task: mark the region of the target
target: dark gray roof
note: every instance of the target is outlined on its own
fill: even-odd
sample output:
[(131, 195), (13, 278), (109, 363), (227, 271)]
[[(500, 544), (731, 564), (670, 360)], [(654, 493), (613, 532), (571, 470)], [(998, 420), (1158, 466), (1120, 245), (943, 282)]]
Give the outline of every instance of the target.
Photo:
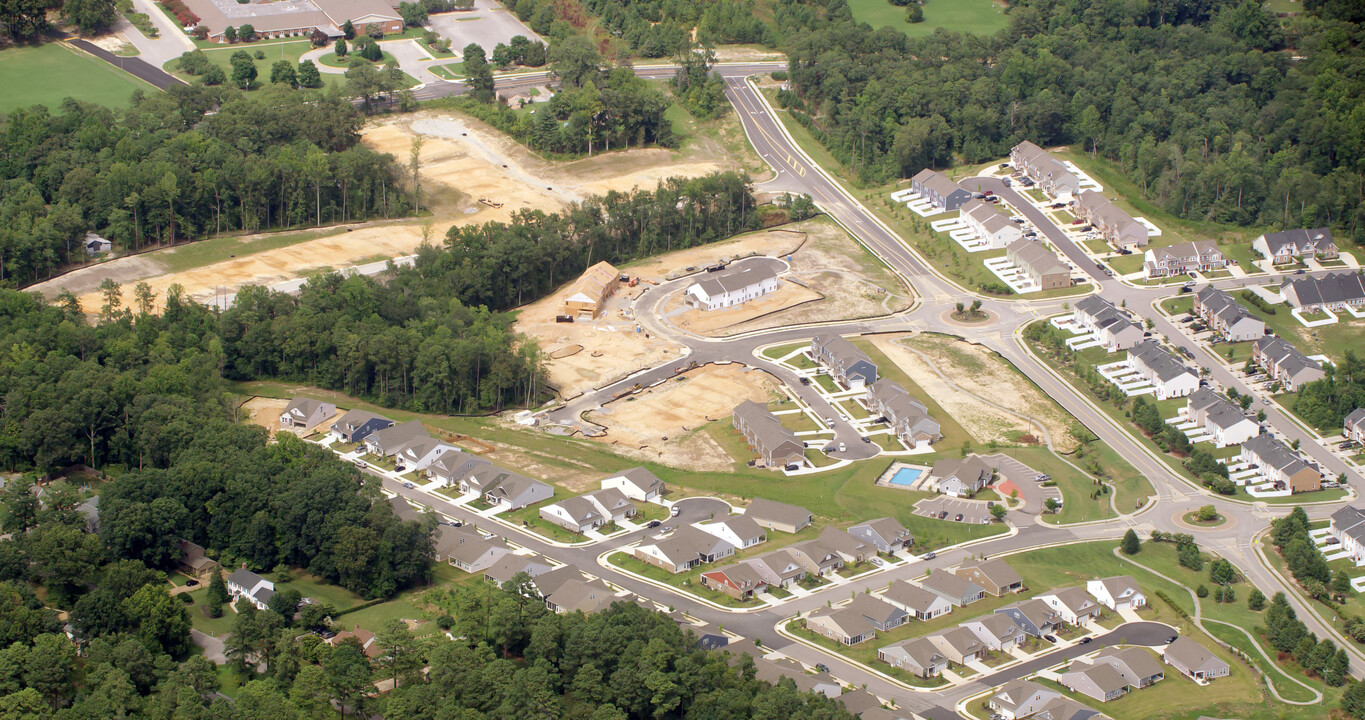
[(825, 333), (812, 337), (812, 347), (819, 348), (837, 360), (846, 368), (859, 361), (871, 363), (875, 365), (867, 355), (842, 336), (834, 334)]
[(1346, 416), (1343, 423), (1345, 428), (1354, 428), (1365, 423), (1365, 406), (1354, 410)]
[(1263, 237), (1268, 248), (1272, 254), (1278, 254), (1283, 247), (1291, 246), (1295, 255), (1311, 250), (1320, 252), (1336, 247), (1330, 230), (1326, 227), (1313, 229), (1294, 229), (1273, 233), (1265, 233)]
[(1217, 392), (1205, 387), (1201, 387), (1189, 396), (1187, 402), (1192, 408), (1203, 411), (1210, 422), (1225, 430), (1234, 426), (1241, 422), (1248, 420), (1241, 410)]
[(712, 298), (726, 293), (735, 292), (776, 278), (776, 274), (766, 264), (752, 265), (741, 268), (732, 268), (709, 276), (696, 283)]
[(1281, 338), (1273, 336), (1266, 336), (1256, 341), (1256, 348), (1259, 353), (1271, 359), (1279, 370), (1286, 372), (1291, 378), (1306, 369), (1321, 371), (1322, 367), (1320, 363), (1308, 357), (1288, 342)]
[(926, 168), (912, 177), (912, 183), (917, 183), (931, 190), (946, 199), (956, 192), (965, 192), (965, 190), (942, 173), (931, 169)]
[(408, 444), (418, 440), (429, 439), (429, 435), (421, 421), (413, 420), (377, 431), (366, 438), (367, 444), (372, 444), (391, 452), (400, 449)]
[(1139, 361), (1148, 368), (1162, 381), (1168, 381), (1184, 375), (1195, 375), (1184, 364), (1178, 361), (1168, 352), (1154, 341), (1148, 340), (1129, 350), (1129, 357)]
[(1365, 277), (1353, 272), (1329, 273), (1319, 277), (1307, 276), (1295, 279), (1286, 279), (1281, 287), (1281, 293), (1291, 289), (1293, 296), (1297, 298), (1299, 306), (1342, 303), (1358, 301), (1365, 297)]
[(745, 515), (756, 520), (767, 520), (783, 524), (800, 525), (807, 523), (811, 520), (812, 513), (804, 508), (763, 498), (755, 498), (746, 510)]
[(1243, 443), (1242, 448), (1256, 455), (1261, 462), (1287, 475), (1293, 475), (1305, 469), (1312, 468), (1308, 464), (1281, 442), (1269, 434), (1261, 434)]
[(1023, 266), (1027, 270), (1041, 277), (1058, 274), (1070, 274), (1070, 268), (1051, 251), (1044, 247), (1041, 243), (1026, 238), (1022, 238), (1010, 244), (1007, 249), (1007, 254), (1015, 258), (1017, 263)]
[(1360, 543), (1365, 544), (1365, 512), (1353, 506), (1345, 506), (1335, 511), (1331, 516), (1332, 525), (1340, 532)]
[(796, 438), (795, 432), (785, 426), (763, 405), (751, 400), (745, 400), (732, 411), (735, 416), (740, 417), (753, 436), (753, 441), (762, 453), (775, 452), (785, 443), (793, 443), (792, 451), (804, 450), (804, 444)]
[(354, 409), (347, 412), (334, 423), (334, 427), (352, 429), (358, 428), (372, 420), (380, 420), (391, 424), (394, 422), (386, 417), (364, 410)]

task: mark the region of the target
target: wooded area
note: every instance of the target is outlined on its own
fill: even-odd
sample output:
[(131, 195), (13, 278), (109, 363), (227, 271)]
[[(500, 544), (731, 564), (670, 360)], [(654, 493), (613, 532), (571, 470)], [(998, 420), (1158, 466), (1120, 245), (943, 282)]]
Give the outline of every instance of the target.
[(1327, 433), (1340, 432), (1346, 416), (1358, 407), (1365, 407), (1365, 358), (1348, 349), (1339, 365), (1323, 363), (1324, 378), (1304, 385), (1299, 391), (1293, 405), (1293, 411), (1306, 422)]

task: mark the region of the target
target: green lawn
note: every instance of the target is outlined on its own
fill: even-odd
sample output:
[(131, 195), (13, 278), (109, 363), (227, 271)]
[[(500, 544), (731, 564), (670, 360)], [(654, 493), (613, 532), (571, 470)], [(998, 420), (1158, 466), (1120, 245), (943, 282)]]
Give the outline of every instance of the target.
[(204, 611), (205, 607), (203, 603), (208, 589), (204, 587), (189, 593), (196, 602), (186, 607), (193, 628), (211, 636), (220, 636), (230, 632), (236, 615), (225, 603), (222, 609), (222, 616), (218, 618), (208, 618)]
[(63, 99), (70, 97), (86, 102), (112, 107), (126, 107), (134, 90), (154, 91), (153, 87), (101, 60), (78, 52), (60, 43), (47, 43), (36, 46), (12, 46), (0, 51), (0, 113), (7, 113), (17, 108), (35, 105), (45, 105), (54, 110), (58, 109)]
[(719, 592), (702, 586), (699, 580), (700, 572), (729, 564), (730, 559), (718, 564), (702, 566), (684, 573), (673, 574), (663, 569), (637, 559), (624, 552), (618, 552), (608, 557), (608, 562), (622, 569), (675, 587), (680, 590), (727, 607), (741, 608), (758, 607), (764, 604), (761, 600), (753, 599), (741, 601)]
[[(333, 52), (325, 54), (318, 59), (318, 64), (334, 68), (349, 68), (352, 61), (358, 59), (376, 66), (381, 67), (396, 62), (395, 58), (388, 52), (383, 52), (380, 60), (376, 61), (368, 61), (361, 57), (358, 52), (352, 52), (348, 53), (345, 57), (339, 57)], [(305, 42), (306, 45), (310, 44)]]
[(573, 495), (558, 495), (552, 499), (503, 514), (502, 518), (508, 522), (525, 527), (531, 531), (556, 541), (568, 543), (585, 542), (589, 539), (586, 536), (573, 532), (546, 520), (539, 515), (539, 509), (546, 505), (565, 500)]
[(936, 29), (941, 27), (950, 31), (979, 35), (991, 35), (1004, 28), (1008, 22), (1003, 7), (990, 0), (969, 0), (965, 2), (926, 2), (923, 7), (923, 22), (913, 24), (906, 22), (906, 8), (892, 5), (886, 0), (850, 0), (849, 6), (856, 21), (867, 23), (875, 28), (890, 27), (900, 30), (913, 37), (929, 35)]
[[(791, 353), (799, 349), (809, 348), (810, 342), (800, 342), (786, 345), (774, 346), (765, 349), (760, 353), (764, 356), (772, 360), (778, 360)], [(808, 362), (810, 360), (803, 355), (799, 358), (804, 359)], [(797, 358), (792, 359), (794, 362)]]
[(340, 610), (351, 608), (364, 602), (364, 598), (341, 587), (326, 583), (320, 579), (298, 570), (293, 570), (291, 574), (291, 579), (286, 582), (276, 581), (276, 590), (281, 591), (287, 588), (298, 590), (305, 597), (310, 597), (320, 602), (326, 602)]
[(178, 272), (260, 252), (291, 246), (302, 242), (334, 236), (343, 232), (323, 230), (292, 232), (270, 233), (246, 239), (234, 236), (216, 238), (188, 243), (147, 256), (153, 258), (164, 265), (168, 272)]
[(1135, 252), (1129, 255), (1122, 255), (1109, 258), (1106, 262), (1112, 267), (1117, 274), (1121, 275), (1125, 275), (1142, 270), (1144, 256)]

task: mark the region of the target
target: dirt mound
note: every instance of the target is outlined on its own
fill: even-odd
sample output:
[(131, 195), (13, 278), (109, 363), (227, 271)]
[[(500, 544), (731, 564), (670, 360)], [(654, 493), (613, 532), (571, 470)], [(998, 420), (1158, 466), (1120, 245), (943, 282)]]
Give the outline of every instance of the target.
[(560, 348), (549, 353), (549, 357), (552, 359), (563, 359), (577, 354), (583, 350), (583, 346), (581, 345), (575, 344)]

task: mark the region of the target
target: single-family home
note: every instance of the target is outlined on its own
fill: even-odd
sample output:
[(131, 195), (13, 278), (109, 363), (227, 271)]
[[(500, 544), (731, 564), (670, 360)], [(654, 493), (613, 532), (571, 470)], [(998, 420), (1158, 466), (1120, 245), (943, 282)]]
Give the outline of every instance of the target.
[(995, 596), (1019, 592), (1024, 589), (1022, 577), (1002, 559), (993, 558), (985, 560), (971, 560), (963, 563), (952, 572), (958, 576), (968, 580), (983, 588), (988, 593)]
[(286, 405), (279, 418), (280, 429), (306, 429), (314, 427), (331, 418), (337, 412), (334, 404), (296, 396)]
[(1365, 305), (1365, 277), (1357, 272), (1339, 272), (1316, 276), (1307, 276), (1285, 279), (1280, 288), (1281, 294), (1290, 307), (1311, 312), (1324, 310), (1340, 311), (1348, 307), (1360, 309)]
[(412, 471), (424, 471), (436, 460), (443, 455), (450, 452), (458, 452), (458, 448), (443, 441), (434, 438), (426, 437), (417, 439), (404, 445), (394, 456), (396, 471), (405, 473)]
[(943, 631), (927, 636), (930, 641), (952, 662), (960, 665), (978, 659), (987, 652), (987, 646), (970, 630), (963, 627), (956, 627), (951, 629)]
[(379, 415), (362, 410), (350, 410), (333, 423), (331, 432), (339, 442), (346, 444), (359, 443), (374, 432), (394, 426), (394, 421)]
[(1167, 646), (1163, 653), (1164, 661), (1183, 674), (1201, 684), (1216, 678), (1228, 676), (1230, 672), (1229, 664), (1216, 656), (1204, 646), (1186, 636), (1181, 636)]
[(744, 512), (745, 516), (751, 518), (762, 528), (795, 534), (809, 525), (814, 521), (811, 512), (801, 507), (764, 498), (755, 498)]
[(938, 595), (955, 606), (961, 607), (983, 599), (986, 593), (984, 589), (970, 581), (945, 571), (931, 573), (917, 582), (922, 588)]
[(560, 614), (570, 614), (579, 612), (589, 615), (606, 610), (618, 599), (614, 592), (600, 579), (588, 579), (581, 577), (571, 578), (561, 584), (552, 592), (544, 596), (546, 607), (553, 612)]
[(638, 515), (638, 508), (620, 490), (613, 488), (608, 488), (588, 492), (581, 496), (594, 504), (607, 522), (616, 522), (628, 519)]
[(1061, 614), (1046, 603), (1036, 597), (1022, 602), (997, 609), (995, 613), (1007, 616), (1026, 634), (1033, 637), (1040, 637), (1056, 632), (1062, 623)]
[(1087, 296), (1075, 304), (1074, 316), (1078, 323), (1097, 337), (1108, 352), (1126, 350), (1142, 342), (1144, 338), (1144, 332), (1141, 325), (1131, 319), (1128, 314), (1115, 307), (1111, 302), (1097, 294)]
[(1206, 273), (1220, 270), (1227, 265), (1226, 258), (1213, 241), (1206, 240), (1181, 243), (1162, 248), (1153, 248), (1146, 251), (1144, 257), (1144, 272), (1147, 280), (1171, 276), (1185, 275), (1192, 272)]
[(877, 381), (877, 367), (867, 355), (848, 340), (836, 334), (825, 333), (815, 336), (811, 342), (811, 356), (816, 362), (825, 367), (830, 375), (847, 389), (859, 389), (870, 385)]
[(1076, 586), (1053, 590), (1036, 597), (1057, 612), (1061, 620), (1071, 625), (1081, 625), (1101, 615), (1102, 608), (1090, 595), (1085, 589)]
[(1330, 260), (1338, 257), (1338, 249), (1328, 228), (1296, 229), (1260, 235), (1253, 240), (1252, 248), (1275, 265), (1287, 264), (1306, 257), (1321, 260)]
[(426, 513), (423, 508), (414, 505), (401, 495), (396, 495), (387, 500), (394, 515), (402, 522), (421, 522), (424, 520)]
[(635, 548), (632, 554), (638, 559), (666, 570), (674, 574), (684, 572), (698, 565), (711, 563), (734, 555), (735, 547), (722, 539), (689, 525), (683, 525), (673, 532), (661, 538), (647, 539)]
[(931, 486), (936, 487), (939, 493), (956, 497), (971, 496), (983, 489), (992, 479), (995, 471), (980, 457), (974, 453), (962, 458), (947, 458), (936, 460), (931, 468), (929, 475)]
[(767, 591), (768, 585), (758, 570), (750, 563), (738, 563), (711, 570), (705, 571), (700, 574), (700, 581), (703, 587), (721, 592), (733, 598), (744, 600)]
[(576, 496), (542, 506), (537, 513), (541, 518), (573, 532), (584, 533), (608, 522), (597, 506), (584, 496)]
[(1006, 720), (1020, 720), (1039, 713), (1048, 703), (1063, 696), (1059, 693), (1027, 680), (1014, 680), (1003, 685), (987, 702), (990, 709)]
[(1319, 469), (1303, 460), (1300, 456), (1270, 434), (1262, 434), (1242, 443), (1239, 459), (1256, 466), (1256, 470), (1264, 482), (1275, 483), (1278, 487), (1290, 489), (1291, 493), (1309, 492), (1321, 490), (1322, 475)]
[(1128, 363), (1130, 368), (1154, 387), (1154, 396), (1159, 400), (1188, 396), (1199, 387), (1199, 376), (1187, 367), (1154, 341), (1149, 340), (1136, 346), (1128, 351)]
[(929, 638), (921, 637), (896, 643), (878, 650), (878, 659), (892, 666), (909, 672), (918, 677), (927, 678), (938, 676), (949, 666), (949, 660)]
[(876, 554), (876, 547), (843, 530), (832, 527), (824, 527), (814, 542), (827, 549), (840, 555), (846, 564), (854, 564), (862, 562)]
[(1147, 246), (1149, 239), (1149, 230), (1147, 226), (1133, 218), (1097, 191), (1087, 190), (1079, 195), (1074, 203), (1075, 215), (1094, 226), (1112, 246), (1118, 249), (1135, 249)]
[(1064, 696), (1055, 698), (1046, 703), (1036, 716), (1037, 720), (1109, 720), (1108, 716), (1081, 703)]
[(950, 212), (958, 209), (972, 198), (972, 193), (957, 184), (940, 172), (925, 168), (911, 178), (911, 189), (931, 204), (933, 208), (941, 212)]
[(1112, 610), (1117, 610), (1123, 608), (1136, 609), (1146, 607), (1146, 598), (1134, 577), (1127, 575), (1088, 580), (1086, 589), (1100, 604)]
[(342, 630), (324, 642), (335, 648), (347, 640), (354, 639), (358, 644), (366, 657), (373, 660), (381, 656), (383, 652), (382, 647), (376, 643), (374, 633), (362, 628), (358, 625), (353, 625), (353, 630)]
[(429, 479), (445, 486), (458, 486), (461, 479), (465, 478), (480, 469), (491, 468), (491, 462), (483, 458), (456, 449), (447, 451), (437, 456), (426, 468), (426, 473)]
[(1134, 646), (1126, 647), (1109, 647), (1096, 654), (1094, 662), (1107, 664), (1117, 670), (1127, 685), (1135, 689), (1142, 689), (1164, 679), (1164, 670), (1160, 662), (1146, 649)]
[(807, 569), (801, 558), (789, 549), (784, 548), (746, 560), (742, 562), (750, 566), (768, 586), (785, 588), (807, 576)]
[(1067, 671), (1060, 673), (1058, 682), (1071, 691), (1086, 695), (1100, 702), (1106, 702), (1117, 699), (1129, 691), (1129, 686), (1118, 671), (1107, 663), (1092, 663), (1082, 658), (1073, 661)]
[(791, 465), (798, 465), (804, 462), (805, 444), (797, 438), (794, 431), (786, 427), (762, 404), (750, 400), (746, 400), (735, 407), (732, 416), (733, 425), (745, 437), (749, 447), (755, 451), (764, 465), (771, 468), (781, 468)]
[(1201, 387), (1188, 397), (1186, 407), (1186, 417), (1212, 436), (1212, 443), (1218, 448), (1240, 444), (1260, 434), (1261, 429), (1259, 424), (1246, 416), (1244, 412), (1221, 395), (1209, 388)]
[(94, 256), (112, 250), (112, 242), (105, 238), (91, 231), (87, 231), (82, 244), (88, 256)]
[(831, 699), (836, 699), (842, 694), (843, 686), (826, 672), (812, 674), (807, 672), (804, 666), (790, 659), (769, 660), (758, 657), (754, 662), (756, 680), (776, 684), (783, 678), (788, 678), (794, 683), (799, 691), (821, 694)]
[(529, 577), (533, 578), (549, 572), (554, 568), (553, 564), (547, 559), (539, 555), (527, 556), (507, 553), (483, 571), (485, 580), (500, 586), (512, 581), (517, 575), (524, 574)]
[(1346, 440), (1352, 441), (1360, 445), (1365, 445), (1365, 407), (1353, 409), (1344, 419), (1344, 424), (1343, 435)]
[[(75, 511), (84, 519), (87, 532), (97, 534), (100, 528), (100, 513), (99, 509), (100, 495), (93, 495), (75, 507)], [(5, 486), (0, 482), (0, 490)]]
[(1055, 198), (1063, 198), (1080, 193), (1080, 180), (1072, 170), (1035, 144), (1029, 141), (1024, 141), (1012, 148), (1010, 156), (1011, 164), (1017, 169), (1025, 173), (1042, 191)]
[(205, 549), (201, 546), (188, 540), (181, 539), (177, 542), (180, 555), (177, 561), (177, 570), (203, 583), (210, 579), (214, 573), (220, 572), (221, 566), (217, 561), (207, 557)]
[(491, 465), (477, 470), (459, 481), (459, 488), (462, 493), (478, 492), (485, 502), (491, 505), (506, 505), (509, 509), (514, 510), (552, 498), (554, 491), (553, 487), (543, 482), (525, 477)]
[(1208, 327), (1225, 339), (1232, 342), (1255, 341), (1265, 336), (1265, 322), (1254, 315), (1229, 294), (1210, 285), (1195, 294), (1192, 308), (1195, 314), (1205, 321)]
[(1268, 376), (1279, 383), (1287, 392), (1295, 392), (1306, 384), (1322, 379), (1325, 373), (1320, 363), (1308, 357), (1282, 338), (1271, 336), (1265, 336), (1255, 342), (1252, 349), (1252, 357), (1256, 364), (1265, 370)]
[(777, 291), (779, 282), (772, 268), (765, 264), (749, 264), (742, 268), (733, 268), (706, 276), (688, 287), (684, 297), (685, 303), (689, 306), (707, 311), (740, 305), (748, 301)]
[(991, 249), (1002, 249), (1023, 237), (1023, 230), (995, 205), (978, 199), (974, 199), (965, 203), (961, 208), (961, 219), (978, 237), (987, 242)]
[(1023, 272), (1037, 289), (1044, 291), (1054, 289), (1071, 287), (1071, 273), (1070, 266), (1060, 260), (1055, 253), (1047, 249), (1042, 243), (1023, 238), (1010, 244), (1007, 248), (1006, 258)]
[(244, 598), (260, 610), (267, 610), (269, 601), (274, 596), (274, 583), (248, 570), (244, 566), (235, 570), (228, 577), (226, 586), (234, 604)]
[(752, 518), (745, 515), (741, 515), (707, 523), (696, 523), (695, 527), (718, 537), (740, 549), (747, 549), (767, 541), (765, 530)]
[(501, 559), (512, 551), (501, 538), (488, 538), (469, 526), (454, 527), (447, 525), (438, 525), (436, 531), (434, 546), (434, 559), (438, 562), (446, 562), (467, 573), (481, 572), (490, 568)]
[(869, 386), (863, 401), (872, 416), (884, 418), (899, 440), (909, 449), (925, 448), (942, 438), (940, 424), (929, 415), (925, 404), (909, 395), (898, 383), (882, 378)]
[(919, 620), (928, 620), (951, 612), (953, 605), (940, 595), (903, 580), (894, 580), (882, 594), (885, 600), (903, 609), (912, 617)]
[(826, 576), (831, 575), (841, 569), (845, 563), (843, 556), (839, 553), (816, 540), (812, 540), (793, 545), (785, 550), (802, 565), (808, 574), (816, 576)]
[(868, 619), (877, 631), (887, 631), (909, 622), (910, 616), (905, 610), (874, 595), (863, 593), (858, 593), (845, 608), (858, 612)]
[(998, 614), (992, 614), (979, 617), (960, 624), (960, 627), (968, 629), (990, 650), (1008, 652), (1025, 641), (1026, 636), (1022, 629), (1007, 616)]
[(878, 552), (889, 554), (909, 548), (914, 544), (914, 539), (908, 530), (895, 519), (888, 517), (882, 517), (849, 527), (848, 533), (874, 546)]
[(652, 502), (661, 499), (666, 491), (665, 483), (650, 471), (643, 467), (634, 467), (601, 480), (601, 489), (607, 489), (612, 488), (620, 490), (626, 497), (632, 500), (644, 502)]
[(570, 317), (585, 316), (589, 318), (595, 318), (601, 313), (606, 301), (616, 290), (619, 285), (620, 275), (619, 271), (609, 263), (602, 261), (587, 269), (569, 288), (563, 296), (561, 314)]
[(1349, 553), (1350, 558), (1358, 562), (1365, 559), (1365, 512), (1353, 506), (1343, 506), (1331, 515), (1329, 526), (1329, 534), (1338, 540), (1340, 550)]
[(421, 420), (414, 420), (376, 431), (366, 436), (364, 440), (366, 451), (373, 455), (381, 457), (389, 457), (395, 455), (409, 444), (417, 441), (431, 439)]
[(875, 637), (875, 628), (868, 618), (857, 611), (847, 607), (832, 608), (824, 607), (811, 611), (806, 621), (807, 629), (846, 645), (854, 645)]

